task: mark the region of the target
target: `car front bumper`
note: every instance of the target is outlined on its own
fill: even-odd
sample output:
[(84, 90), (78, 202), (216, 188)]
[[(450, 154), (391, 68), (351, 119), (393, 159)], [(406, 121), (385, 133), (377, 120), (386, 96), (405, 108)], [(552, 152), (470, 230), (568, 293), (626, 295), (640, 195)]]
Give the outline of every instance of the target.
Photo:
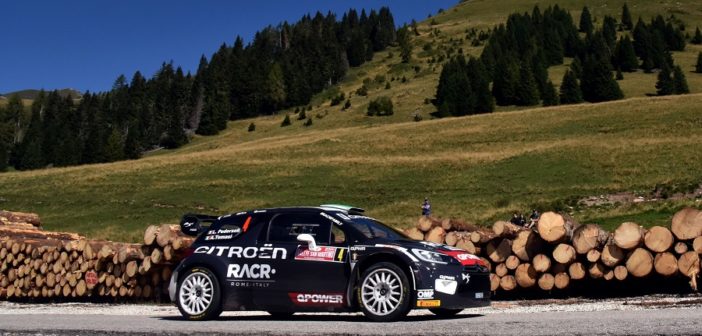
[(441, 265), (433, 267), (427, 267), (420, 264), (421, 269), (414, 274), (417, 281), (417, 292), (414, 308), (436, 308), (459, 309), (476, 307), (489, 306), (491, 293), (490, 288), (489, 273), (486, 268), (478, 266)]

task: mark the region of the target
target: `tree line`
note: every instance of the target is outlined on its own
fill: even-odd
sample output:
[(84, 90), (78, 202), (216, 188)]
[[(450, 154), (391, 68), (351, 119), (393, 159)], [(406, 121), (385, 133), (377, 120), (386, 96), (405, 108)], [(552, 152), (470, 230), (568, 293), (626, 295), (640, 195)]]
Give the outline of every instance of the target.
[(150, 79), (138, 71), (128, 80), (123, 74), (118, 77), (110, 91), (95, 93), (86, 92), (82, 97), (63, 97), (57, 92), (42, 92), (32, 105), (29, 120), (23, 122), (22, 101), (11, 97), (6, 107), (0, 110), (0, 170), (12, 166), (20, 170), (35, 169), (50, 166), (65, 166), (140, 158), (145, 151), (158, 148), (177, 148), (187, 143), (191, 134), (214, 135), (227, 128), (227, 121), (272, 114), (281, 109), (308, 104), (313, 95), (343, 79), (350, 67), (356, 67), (372, 59), (374, 53), (385, 49), (396, 41), (396, 29), (393, 16), (388, 7), (368, 12), (350, 9), (339, 20), (334, 13), (306, 15), (296, 22), (269, 26), (257, 32), (251, 42), (245, 45), (242, 37), (237, 37), (232, 45), (223, 44), (209, 59), (202, 55), (196, 74), (187, 73), (170, 63), (164, 63)]
[[(624, 4), (619, 22), (612, 16), (605, 16), (600, 27), (596, 28), (588, 8), (584, 7), (577, 27), (570, 13), (557, 5), (548, 7), (543, 13), (537, 5), (530, 13), (516, 13), (509, 16), (506, 23), (494, 28), (479, 58), (458, 56), (445, 63), (441, 73), (434, 103), (440, 116), (457, 116), (493, 112), (495, 105), (505, 106), (510, 105), (524, 106), (570, 104), (584, 102), (600, 102), (620, 99), (624, 97), (616, 79), (623, 79), (623, 72), (633, 72), (640, 69), (647, 73), (658, 71), (661, 89), (656, 85), (658, 95), (688, 93), (687, 83), (682, 70), (674, 64), (671, 52), (684, 50), (686, 43), (683, 24), (672, 15), (667, 21), (660, 14), (647, 23), (640, 18), (634, 26), (628, 6)], [(547, 67), (563, 64), (566, 57), (573, 59), (558, 89), (549, 79)]]

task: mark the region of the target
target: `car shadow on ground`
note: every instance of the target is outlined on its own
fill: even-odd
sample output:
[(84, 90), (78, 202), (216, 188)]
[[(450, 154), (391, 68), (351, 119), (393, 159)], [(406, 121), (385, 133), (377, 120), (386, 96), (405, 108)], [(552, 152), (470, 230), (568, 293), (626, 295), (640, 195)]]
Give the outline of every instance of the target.
[[(263, 313), (260, 315), (229, 316), (221, 316), (214, 321), (301, 321), (324, 322), (372, 322), (363, 315), (337, 314), (331, 315), (323, 314), (314, 314), (304, 313), (296, 314), (288, 318), (280, 318)], [(421, 315), (408, 316), (397, 323), (408, 322), (437, 321), (456, 320), (482, 317), (482, 314), (471, 314), (466, 313), (448, 317), (442, 317), (434, 315)], [(161, 317), (155, 316), (156, 319), (171, 321), (188, 321), (180, 316), (163, 316)]]

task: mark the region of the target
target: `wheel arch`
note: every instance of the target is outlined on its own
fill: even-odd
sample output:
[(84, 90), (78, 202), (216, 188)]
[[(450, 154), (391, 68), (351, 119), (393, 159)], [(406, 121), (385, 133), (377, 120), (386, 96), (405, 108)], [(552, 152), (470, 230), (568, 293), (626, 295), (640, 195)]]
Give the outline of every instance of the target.
[(389, 262), (398, 266), (404, 273), (410, 283), (410, 288), (413, 297), (416, 290), (416, 280), (414, 274), (414, 270), (412, 267), (412, 263), (401, 256), (390, 251), (384, 251), (369, 255), (357, 263), (353, 270), (351, 279), (347, 288), (346, 296), (350, 307), (358, 308), (359, 304), (355, 293), (360, 280), (361, 274), (371, 266), (381, 262)]

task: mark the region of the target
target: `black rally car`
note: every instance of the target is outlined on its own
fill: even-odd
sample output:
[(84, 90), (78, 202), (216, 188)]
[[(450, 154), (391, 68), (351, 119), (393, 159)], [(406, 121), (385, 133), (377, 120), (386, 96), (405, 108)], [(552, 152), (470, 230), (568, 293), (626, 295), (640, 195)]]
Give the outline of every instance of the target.
[(217, 217), (202, 215), (185, 215), (180, 225), (183, 232), (198, 237), (172, 276), (169, 286), (170, 297), (177, 305), (183, 316), (192, 320), (203, 320), (217, 317), (224, 310), (262, 310), (280, 318), (302, 311), (346, 312), (359, 310), (374, 321), (391, 321), (401, 319), (412, 309), (428, 309), (437, 315), (448, 316), (456, 314), (465, 308), (489, 305), (490, 290), (488, 269), (478, 258), (462, 250), (443, 245), (413, 240), (372, 218), (364, 216), (362, 209), (333, 205), (253, 210)]

